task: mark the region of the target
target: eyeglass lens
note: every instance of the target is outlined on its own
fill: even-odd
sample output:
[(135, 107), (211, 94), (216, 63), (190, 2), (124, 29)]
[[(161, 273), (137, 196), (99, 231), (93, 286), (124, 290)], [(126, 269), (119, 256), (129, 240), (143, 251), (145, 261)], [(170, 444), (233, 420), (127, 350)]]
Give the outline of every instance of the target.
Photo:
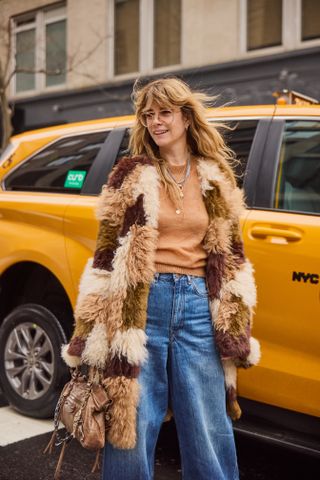
[(174, 114), (173, 110), (167, 109), (162, 109), (164, 110), (160, 110), (157, 114), (153, 111), (149, 111), (142, 113), (141, 117), (141, 121), (144, 126), (147, 127), (153, 124), (157, 118), (159, 122), (163, 122), (167, 124), (172, 123)]

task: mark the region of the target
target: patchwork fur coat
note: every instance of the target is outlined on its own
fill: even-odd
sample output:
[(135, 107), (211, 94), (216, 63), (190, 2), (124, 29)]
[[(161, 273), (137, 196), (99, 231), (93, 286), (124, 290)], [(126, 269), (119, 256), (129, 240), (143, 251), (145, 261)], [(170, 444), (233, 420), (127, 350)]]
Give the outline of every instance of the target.
[[(94, 258), (89, 260), (81, 279), (75, 314), (75, 329), (70, 343), (62, 347), (62, 357), (71, 368), (83, 363), (104, 369), (105, 386), (112, 400), (110, 426), (106, 439), (117, 448), (133, 448), (136, 440), (136, 410), (139, 399), (139, 388), (138, 377), (141, 366), (147, 359), (145, 327), (149, 287), (155, 274), (154, 261), (157, 246), (160, 179), (156, 168), (148, 158), (140, 156), (122, 158), (114, 168), (99, 198), (97, 214), (100, 224)], [(209, 217), (209, 224), (204, 240), (204, 247), (207, 253), (206, 275), (212, 320), (215, 332), (215, 339), (221, 358), (225, 374), (228, 413), (234, 419), (239, 418), (241, 412), (236, 399), (236, 377), (237, 367), (248, 367), (258, 362), (260, 354), (258, 341), (251, 337), (252, 310), (256, 302), (256, 291), (251, 263), (245, 258), (238, 219), (244, 207), (242, 192), (228, 181), (214, 161), (201, 159), (196, 163), (204, 201)]]

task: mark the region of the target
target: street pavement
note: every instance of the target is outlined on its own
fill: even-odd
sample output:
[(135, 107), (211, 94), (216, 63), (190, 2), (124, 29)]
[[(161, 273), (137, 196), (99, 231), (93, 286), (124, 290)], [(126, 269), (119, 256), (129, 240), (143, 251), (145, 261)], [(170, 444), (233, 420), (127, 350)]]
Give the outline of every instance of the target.
[[(52, 421), (30, 419), (19, 415), (6, 405), (5, 399), (0, 394), (0, 480), (52, 480), (60, 451), (57, 447), (52, 455), (43, 455), (42, 451), (50, 439), (52, 427)], [(320, 461), (282, 448), (272, 446), (237, 435), (236, 440), (240, 473), (240, 480), (318, 480), (320, 476)], [(169, 422), (163, 426), (156, 451), (155, 474), (155, 480), (181, 480), (181, 474), (179, 453), (176, 435), (173, 423)], [(76, 441), (72, 441), (67, 447), (62, 467), (61, 480), (100, 480), (100, 473), (90, 474), (96, 453), (82, 449)]]

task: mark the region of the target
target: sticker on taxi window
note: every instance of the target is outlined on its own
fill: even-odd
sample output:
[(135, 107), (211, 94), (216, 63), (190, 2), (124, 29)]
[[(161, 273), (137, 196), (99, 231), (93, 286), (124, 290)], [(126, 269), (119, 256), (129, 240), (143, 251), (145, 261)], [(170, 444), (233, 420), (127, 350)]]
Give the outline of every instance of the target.
[(70, 188), (81, 189), (85, 179), (87, 171), (81, 171), (71, 170), (69, 171), (68, 171), (66, 179), (64, 185), (65, 188)]

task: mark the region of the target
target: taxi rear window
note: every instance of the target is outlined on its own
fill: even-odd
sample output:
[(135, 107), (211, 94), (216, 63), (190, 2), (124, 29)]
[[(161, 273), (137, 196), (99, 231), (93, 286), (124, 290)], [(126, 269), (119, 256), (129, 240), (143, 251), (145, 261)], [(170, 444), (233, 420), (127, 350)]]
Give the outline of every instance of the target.
[(4, 185), (7, 190), (32, 191), (60, 193), (80, 193), (86, 177), (92, 166), (93, 162), (110, 132), (105, 131), (72, 136), (63, 138), (49, 145), (18, 166), (5, 180)]

